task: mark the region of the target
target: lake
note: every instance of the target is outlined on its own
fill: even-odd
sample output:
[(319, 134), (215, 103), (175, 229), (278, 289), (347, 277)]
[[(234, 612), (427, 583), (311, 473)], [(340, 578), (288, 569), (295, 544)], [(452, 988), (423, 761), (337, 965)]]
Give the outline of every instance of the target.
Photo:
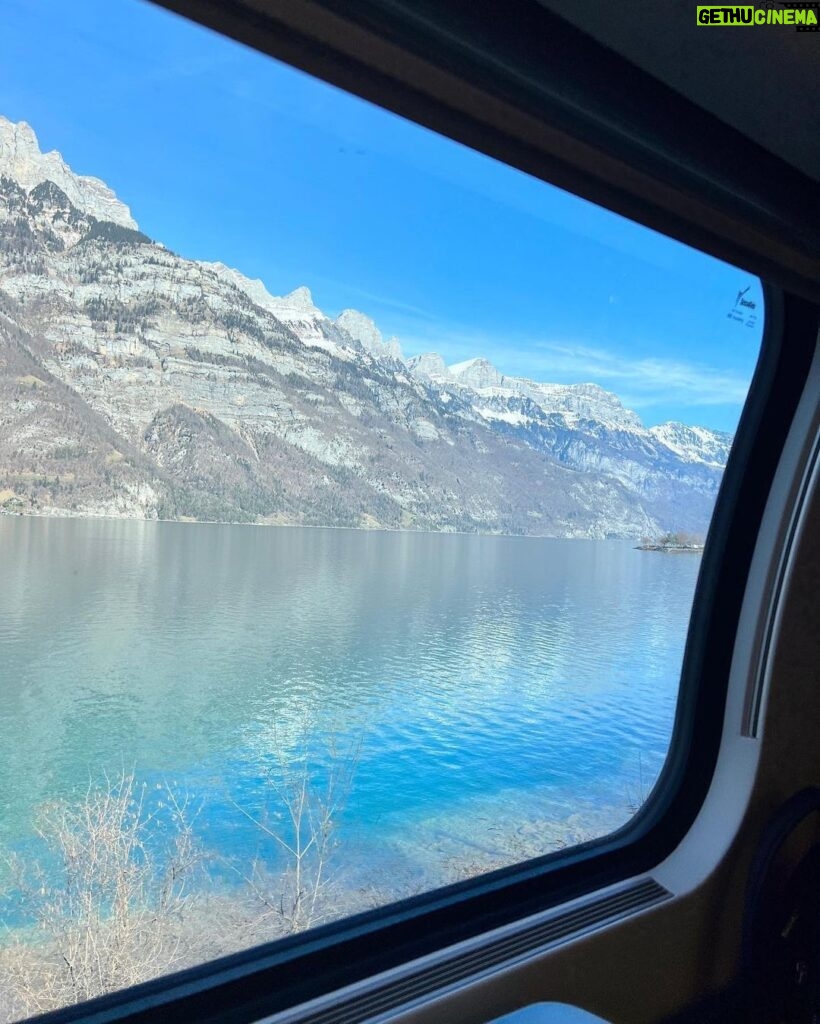
[(656, 779), (669, 744), (687, 623), (700, 557), (636, 551), (630, 542), (594, 541), (0, 516), (0, 844), (19, 851), (31, 843), (36, 807), (59, 798), (76, 800), (105, 777), (132, 770), (155, 791), (170, 784), (200, 808), (194, 828), (219, 865), (239, 860), (259, 850), (259, 830), (250, 818), (272, 813), (270, 779), (289, 758), (305, 757), (316, 777), (332, 774), (335, 757), (350, 764), (350, 785), (338, 809), (338, 862), (360, 880), (377, 866), (411, 891), (608, 831), (628, 818)]

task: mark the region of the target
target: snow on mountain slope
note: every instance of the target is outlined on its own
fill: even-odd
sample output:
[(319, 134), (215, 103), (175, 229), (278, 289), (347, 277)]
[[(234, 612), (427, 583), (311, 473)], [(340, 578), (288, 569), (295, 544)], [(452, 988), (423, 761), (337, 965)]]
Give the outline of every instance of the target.
[(593, 383), (567, 384), (540, 383), (526, 378), (504, 375), (485, 358), (474, 358), (446, 367), (438, 353), (426, 353), (408, 360), (407, 366), (420, 379), (430, 381), (444, 388), (456, 386), (476, 394), (475, 406), (486, 419), (499, 419), (510, 422), (506, 406), (511, 399), (528, 399), (546, 414), (558, 413), (571, 418), (596, 420), (616, 428), (643, 430), (640, 418), (632, 411), (625, 408), (617, 396)]
[(669, 422), (649, 428), (649, 432), (662, 444), (682, 460), (689, 462), (699, 462), (721, 468), (726, 465), (733, 438), (730, 434), (712, 431), (706, 428), (695, 426), (688, 426), (678, 422)]
[(649, 512), (663, 522), (677, 521), (683, 529), (704, 532), (733, 438), (704, 428), (672, 423), (646, 429), (637, 413), (626, 408), (617, 396), (595, 384), (550, 384), (502, 374), (484, 358), (472, 359), (447, 367), (437, 353), (426, 353), (408, 360), (408, 368), (418, 379), (435, 388), (441, 400), (452, 400), (458, 415), (476, 417), (501, 434), (514, 437), (560, 463), (581, 472), (605, 473), (635, 493)]

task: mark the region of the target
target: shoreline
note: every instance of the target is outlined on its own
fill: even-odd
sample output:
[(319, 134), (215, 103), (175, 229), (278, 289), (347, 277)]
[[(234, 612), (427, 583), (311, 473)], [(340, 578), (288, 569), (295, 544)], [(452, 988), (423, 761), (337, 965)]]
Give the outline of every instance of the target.
[[(351, 531), (370, 534), (383, 533), (387, 534), (505, 538), (517, 540), (540, 540), (606, 542), (628, 543), (635, 540), (633, 536), (615, 536), (601, 537), (570, 535), (492, 532), (402, 527), (341, 525), (288, 522), (209, 520), (180, 518), (176, 519), (99, 513), (65, 511), (12, 511), (0, 508), (0, 517), (34, 519), (124, 522), (155, 524), (174, 524), (188, 526), (225, 526), (259, 528), (276, 528)], [(634, 550), (645, 550), (640, 545)]]
[(633, 550), (677, 554), (687, 553), (702, 554), (706, 545), (675, 545), (653, 544), (642, 544), (635, 547)]

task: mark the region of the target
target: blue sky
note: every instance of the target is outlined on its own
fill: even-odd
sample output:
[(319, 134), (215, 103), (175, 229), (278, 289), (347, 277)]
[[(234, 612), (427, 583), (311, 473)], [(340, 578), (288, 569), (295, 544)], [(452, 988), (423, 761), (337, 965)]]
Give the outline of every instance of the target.
[[(0, 114), (32, 124), (44, 149), (58, 149), (76, 172), (100, 176), (130, 207), (141, 228), (183, 256), (224, 262), (262, 280), (275, 295), (307, 284), (317, 305), (331, 316), (350, 306), (371, 315), (386, 335), (398, 335), (406, 355), (438, 350), (448, 363), (483, 355), (506, 373), (559, 382), (593, 381), (614, 391), (650, 425), (670, 418), (732, 431), (760, 348), (762, 299), (757, 279), (467, 149), (139, 0), (5, 0), (0, 48)], [(752, 327), (731, 317), (738, 292), (746, 287), (759, 315)]]

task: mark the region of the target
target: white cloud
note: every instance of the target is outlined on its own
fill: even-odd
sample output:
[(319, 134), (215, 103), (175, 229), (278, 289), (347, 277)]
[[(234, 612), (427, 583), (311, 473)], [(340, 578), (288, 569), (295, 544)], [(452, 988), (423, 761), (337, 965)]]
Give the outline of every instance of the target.
[(671, 402), (687, 405), (710, 405), (743, 404), (750, 384), (747, 378), (730, 371), (718, 370), (705, 364), (666, 359), (661, 357), (630, 359), (600, 348), (551, 342), (536, 344), (533, 358), (544, 370), (594, 381), (604, 386), (608, 384), (617, 390), (626, 404), (639, 408)]
[(334, 311), (332, 306), (324, 310), (326, 314), (334, 317), (345, 308), (358, 308), (377, 322), (384, 333), (391, 333), (390, 328), (383, 323), (385, 313), (399, 319), (401, 323), (433, 325), (438, 322), (435, 314), (418, 306), (402, 301), (394, 297), (365, 290), (347, 281), (315, 273), (311, 278), (312, 288), (329, 287), (345, 296), (346, 304)]

